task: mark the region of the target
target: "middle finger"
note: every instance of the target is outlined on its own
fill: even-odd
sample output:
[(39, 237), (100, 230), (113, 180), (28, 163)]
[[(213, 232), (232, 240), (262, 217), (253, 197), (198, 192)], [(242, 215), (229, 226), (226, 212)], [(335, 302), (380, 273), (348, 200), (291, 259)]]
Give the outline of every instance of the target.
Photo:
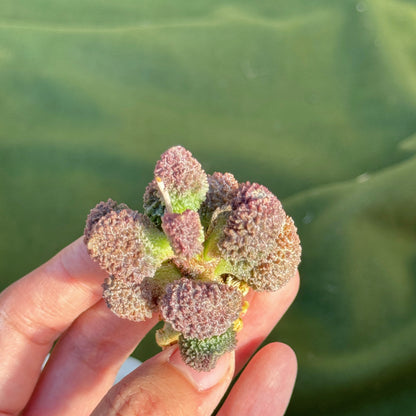
[(243, 319), (243, 329), (237, 335), (236, 363), (235, 370), (238, 373), (271, 331), (287, 310), (294, 300), (299, 289), (299, 275), (297, 271), (295, 275), (283, 288), (276, 292), (250, 292), (247, 298), (250, 304), (246, 315)]

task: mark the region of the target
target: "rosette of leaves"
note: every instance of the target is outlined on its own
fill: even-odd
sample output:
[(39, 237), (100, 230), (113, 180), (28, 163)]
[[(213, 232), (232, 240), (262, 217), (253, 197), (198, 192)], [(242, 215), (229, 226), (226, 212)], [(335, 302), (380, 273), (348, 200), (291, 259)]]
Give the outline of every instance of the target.
[(206, 174), (199, 163), (189, 151), (178, 145), (167, 150), (156, 164), (153, 179), (145, 190), (142, 214), (110, 199), (100, 203), (89, 212), (85, 228), (85, 241), (90, 255), (109, 275), (103, 285), (103, 296), (109, 308), (119, 317), (135, 321), (145, 320), (158, 311), (166, 326), (156, 332), (156, 341), (163, 347), (178, 343), (184, 362), (200, 371), (208, 371), (214, 367), (218, 357), (236, 348), (236, 335), (242, 326), (242, 318), (248, 306), (244, 298), (250, 288), (257, 291), (276, 291), (286, 284), (295, 273), (300, 260), (301, 247), (293, 220), (286, 215), (279, 200), (264, 186), (251, 182), (240, 183), (229, 173)]

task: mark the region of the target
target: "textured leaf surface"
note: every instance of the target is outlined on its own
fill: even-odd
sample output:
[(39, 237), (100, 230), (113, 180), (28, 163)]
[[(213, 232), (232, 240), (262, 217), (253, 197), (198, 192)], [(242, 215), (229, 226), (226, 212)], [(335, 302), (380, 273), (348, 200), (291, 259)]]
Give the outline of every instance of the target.
[[(134, 209), (141, 209), (141, 195), (152, 176), (154, 163), (169, 146), (180, 144), (191, 150), (208, 173), (230, 171), (239, 180), (264, 184), (280, 198), (299, 229), (303, 250), (301, 291), (294, 305), (269, 339), (289, 342), (299, 355), (299, 377), (288, 415), (318, 414), (347, 416), (415, 414), (416, 256), (415, 252), (416, 222), (416, 2), (408, 0), (365, 0), (361, 1), (307, 0), (157, 2), (153, 1), (25, 1), (1, 0), (0, 15), (0, 283), (2, 288), (46, 259), (81, 233), (90, 207), (109, 197), (124, 201)], [(146, 347), (138, 352), (142, 359), (156, 351)]]

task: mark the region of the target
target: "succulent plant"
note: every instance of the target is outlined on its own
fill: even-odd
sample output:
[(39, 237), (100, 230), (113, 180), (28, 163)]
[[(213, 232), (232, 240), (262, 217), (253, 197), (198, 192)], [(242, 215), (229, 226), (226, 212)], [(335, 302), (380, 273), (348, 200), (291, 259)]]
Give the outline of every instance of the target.
[(178, 343), (184, 362), (199, 371), (211, 371), (220, 355), (236, 348), (236, 334), (242, 327), (242, 318), (248, 306), (244, 298), (250, 288), (256, 291), (276, 291), (286, 284), (295, 273), (300, 260), (301, 246), (293, 220), (285, 213), (279, 200), (265, 186), (249, 182), (239, 183), (230, 172), (207, 175), (192, 154), (181, 146), (175, 146), (163, 153), (154, 170), (154, 178), (147, 187), (143, 199), (143, 214), (129, 208), (110, 199), (106, 202), (100, 202), (88, 215), (84, 235), (89, 254), (109, 275), (103, 285), (103, 296), (109, 308), (119, 317), (135, 321), (145, 320), (158, 311), (166, 326), (156, 332), (156, 340), (162, 348)]

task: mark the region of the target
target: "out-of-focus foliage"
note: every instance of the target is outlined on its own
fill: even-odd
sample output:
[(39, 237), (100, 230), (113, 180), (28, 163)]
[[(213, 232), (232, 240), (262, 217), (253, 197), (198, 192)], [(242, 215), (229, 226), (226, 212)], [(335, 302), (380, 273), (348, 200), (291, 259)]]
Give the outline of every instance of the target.
[[(91, 206), (110, 197), (140, 209), (142, 193), (152, 177), (154, 160), (167, 148), (178, 143), (190, 149), (208, 173), (231, 171), (239, 181), (251, 180), (265, 185), (280, 198), (298, 227), (303, 246), (302, 283), (297, 301), (268, 340), (282, 340), (292, 345), (299, 356), (299, 377), (288, 415), (316, 414), (349, 416), (415, 414), (416, 328), (416, 214), (416, 2), (408, 0), (306, 0), (157, 2), (153, 1), (25, 1), (2, 0), (0, 8), (0, 277), (1, 289), (42, 262), (82, 233), (85, 218)], [(153, 353), (153, 339), (137, 352), (142, 359)]]

